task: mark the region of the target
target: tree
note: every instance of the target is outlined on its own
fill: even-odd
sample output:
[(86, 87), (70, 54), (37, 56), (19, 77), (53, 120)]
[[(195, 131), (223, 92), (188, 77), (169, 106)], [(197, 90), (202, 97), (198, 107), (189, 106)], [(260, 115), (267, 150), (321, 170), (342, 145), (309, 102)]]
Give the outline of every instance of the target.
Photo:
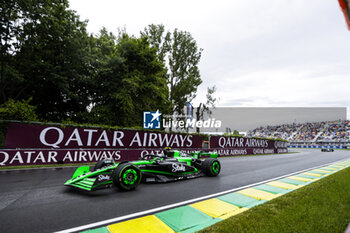
[(172, 113), (175, 112), (183, 114), (185, 104), (192, 101), (196, 95), (197, 88), (202, 82), (199, 71), (198, 65), (201, 57), (202, 49), (199, 49), (196, 42), (193, 38), (190, 33), (176, 29), (172, 32), (165, 32), (163, 25), (150, 25), (140, 34), (148, 37), (152, 46), (157, 49), (157, 55), (161, 61), (165, 62), (167, 69), (167, 81), (169, 88), (169, 98), (172, 109)]
[[(208, 87), (207, 90), (206, 99), (206, 103), (200, 103), (196, 111), (196, 119), (197, 121), (202, 120), (204, 120), (204, 114), (208, 114), (210, 117), (212, 113), (211, 109), (214, 109), (218, 99), (214, 97), (214, 93), (216, 92), (216, 87), (215, 85), (212, 87)], [(198, 133), (200, 132), (200, 128), (196, 127), (196, 132)]]
[[(106, 93), (104, 91), (105, 88), (104, 85), (110, 86), (112, 84), (108, 83), (104, 83), (108, 80), (108, 76), (112, 73), (113, 66), (112, 63), (113, 63), (112, 59), (115, 59), (116, 55), (116, 36), (112, 33), (107, 31), (106, 28), (102, 28), (97, 36), (98, 37), (92, 37), (91, 55), (92, 59), (90, 65), (93, 71), (92, 75), (93, 81), (92, 101), (93, 105), (102, 105), (106, 102), (104, 98)], [(104, 80), (101, 80), (103, 76)]]
[[(20, 86), (23, 80), (21, 75), (15, 68), (15, 61), (14, 56), (18, 48), (18, 43), (17, 36), (21, 28), (19, 21), (20, 21), (20, 17), (19, 2), (15, 0), (7, 0), (1, 3), (0, 12), (0, 103), (5, 103), (8, 99), (5, 93), (5, 89), (9, 90), (9, 92), (14, 92), (15, 86)], [(10, 96), (18, 97), (18, 93), (11, 93)]]
[[(4, 74), (0, 81), (2, 102), (6, 102), (9, 98), (18, 100), (32, 98), (32, 104), (36, 106), (39, 117), (49, 120), (60, 121), (67, 118), (75, 118), (77, 113), (87, 111), (86, 106), (90, 103), (89, 94), (89, 85), (91, 85), (89, 62), (90, 39), (86, 31), (86, 22), (81, 22), (74, 11), (68, 10), (68, 0), (62, 0), (8, 0), (13, 4), (6, 5), (6, 11), (11, 13), (9, 25), (6, 29), (4, 42), (8, 50), (1, 52), (15, 62), (0, 71)], [(15, 7), (9, 11), (10, 6)]]
[[(99, 83), (95, 104), (91, 112), (96, 115), (96, 119), (99, 119), (108, 124), (124, 126), (134, 126), (142, 124), (143, 111), (160, 109), (163, 113), (167, 111), (168, 91), (166, 80), (166, 71), (163, 64), (159, 60), (156, 53), (156, 49), (151, 48), (147, 38), (146, 37), (136, 38), (123, 33), (117, 39), (115, 47), (115, 52), (107, 59), (107, 63), (101, 66), (95, 82)], [(101, 33), (100, 39), (106, 36), (106, 33)], [(114, 37), (108, 37), (111, 43)]]

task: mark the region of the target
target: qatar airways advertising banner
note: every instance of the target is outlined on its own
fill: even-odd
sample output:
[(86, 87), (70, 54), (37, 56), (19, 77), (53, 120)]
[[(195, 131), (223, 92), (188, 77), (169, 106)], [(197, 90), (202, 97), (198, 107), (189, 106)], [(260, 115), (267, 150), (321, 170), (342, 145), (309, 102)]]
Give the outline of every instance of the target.
[(84, 163), (95, 162), (107, 158), (111, 158), (117, 161), (130, 161), (139, 159), (141, 155), (150, 154), (162, 154), (165, 147), (176, 148), (186, 153), (200, 150), (202, 143), (202, 139), (199, 135), (177, 134), (172, 134), (148, 131), (126, 130), (106, 130), (98, 128), (86, 128), (64, 127), (53, 125), (37, 125), (31, 124), (9, 123), (7, 131), (5, 145), (6, 149), (0, 149), (0, 166), (32, 165), (66, 163)]
[(287, 146), (287, 142), (267, 139), (248, 138), (240, 137), (215, 136), (211, 136), (210, 140), (210, 144), (211, 148), (216, 148), (212, 150), (216, 152), (221, 156), (247, 155), (248, 154), (265, 154), (284, 153), (288, 153)]
[[(140, 159), (141, 155), (154, 154), (162, 154), (164, 150), (160, 149), (114, 149), (2, 149), (0, 152), (0, 166), (36, 165), (53, 164), (58, 164), (87, 163), (96, 162), (106, 158), (115, 160), (116, 162), (125, 161), (131, 161)], [(188, 153), (198, 151), (198, 149), (189, 149), (185, 150), (179, 149), (184, 153)]]
[(202, 139), (199, 135), (172, 134), (148, 131), (124, 130), (107, 130), (96, 128), (81, 128), (37, 125), (32, 125), (13, 123), (8, 126), (5, 144), (5, 148), (54, 148), (58, 149), (73, 148), (102, 148), (107, 149), (126, 148), (130, 149), (145, 148), (163, 148), (167, 147), (176, 148), (200, 148), (202, 144)]
[(0, 149), (0, 166), (34, 165), (49, 164), (76, 163), (84, 163), (95, 162), (107, 158), (111, 158), (117, 161), (126, 161), (138, 160), (142, 155), (149, 154), (162, 154), (165, 147), (170, 147), (186, 153), (203, 150), (216, 152), (221, 156), (227, 156), (255, 154), (287, 153), (286, 143), (278, 141), (261, 139), (235, 137), (215, 136), (210, 137), (210, 149), (202, 149), (203, 138), (198, 135), (181, 134), (131, 130), (106, 130), (98, 128), (85, 128), (65, 127), (54, 125), (37, 125), (31, 124), (9, 123), (7, 131), (5, 145), (6, 149)]

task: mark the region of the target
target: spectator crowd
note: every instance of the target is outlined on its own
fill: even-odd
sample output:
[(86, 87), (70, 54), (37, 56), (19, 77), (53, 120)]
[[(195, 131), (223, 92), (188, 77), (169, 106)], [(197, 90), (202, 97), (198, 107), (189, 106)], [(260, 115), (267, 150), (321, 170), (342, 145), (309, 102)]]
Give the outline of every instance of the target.
[(287, 140), (291, 142), (333, 142), (350, 141), (350, 121), (346, 120), (340, 121), (314, 122), (301, 123), (285, 124), (276, 126), (272, 126), (260, 127), (250, 131), (246, 133), (248, 137), (255, 137), (276, 138), (283, 139)]

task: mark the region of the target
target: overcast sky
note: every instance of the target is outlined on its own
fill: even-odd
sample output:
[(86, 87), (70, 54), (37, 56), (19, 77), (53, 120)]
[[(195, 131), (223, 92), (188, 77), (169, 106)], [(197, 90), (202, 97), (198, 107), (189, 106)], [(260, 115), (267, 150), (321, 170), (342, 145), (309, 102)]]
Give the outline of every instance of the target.
[(216, 96), (220, 98), (218, 106), (253, 107), (347, 107), (349, 120), (350, 98), (350, 31), (347, 30), (344, 18), (337, 0), (257, 0), (213, 1), (179, 0), (175, 1), (153, 0), (136, 0), (130, 1), (108, 0), (70, 0), (71, 9), (76, 10), (82, 20), (89, 19), (88, 32), (96, 34), (103, 26), (116, 34), (118, 28), (125, 27), (128, 33), (138, 36), (140, 31), (150, 24), (164, 24), (167, 30), (179, 29), (190, 32), (196, 41), (199, 47), (204, 49), (200, 64), (201, 77), (203, 82), (198, 91), (198, 97), (194, 102), (195, 106), (201, 101), (205, 101), (206, 87), (216, 85), (217, 89)]

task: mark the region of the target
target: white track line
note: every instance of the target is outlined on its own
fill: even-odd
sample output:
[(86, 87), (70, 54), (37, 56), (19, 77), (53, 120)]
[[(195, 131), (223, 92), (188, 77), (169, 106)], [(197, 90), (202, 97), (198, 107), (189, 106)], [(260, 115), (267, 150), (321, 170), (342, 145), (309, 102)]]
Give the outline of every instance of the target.
[(196, 202), (215, 197), (240, 190), (272, 181), (290, 176), (307, 171), (339, 162), (350, 159), (347, 158), (340, 160), (314, 167), (295, 172), (285, 175), (270, 179), (263, 181), (240, 187), (205, 196), (197, 198), (192, 199), (185, 201), (164, 206), (135, 213), (102, 221), (85, 225), (64, 230), (55, 232), (58, 233), (68, 233), (81, 231), (102, 226), (138, 217), (173, 208)]

